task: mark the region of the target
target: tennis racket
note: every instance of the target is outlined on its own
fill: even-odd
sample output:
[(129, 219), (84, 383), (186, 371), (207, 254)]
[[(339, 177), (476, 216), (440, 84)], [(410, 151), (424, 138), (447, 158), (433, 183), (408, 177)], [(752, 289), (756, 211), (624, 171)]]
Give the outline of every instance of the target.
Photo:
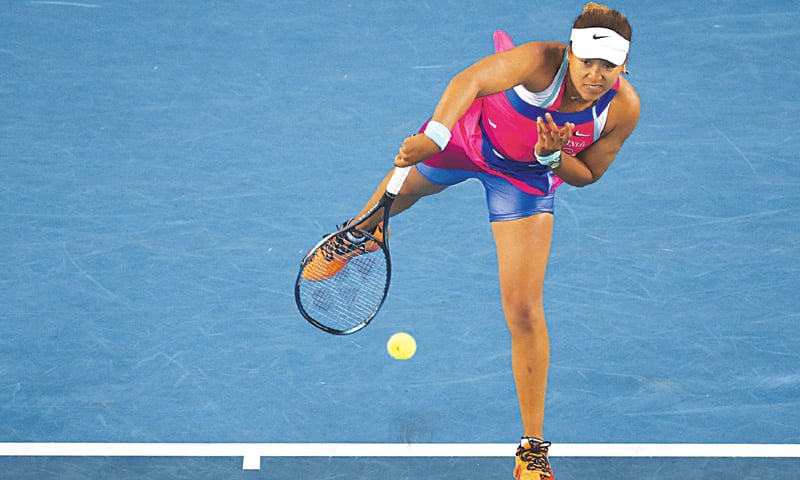
[[(399, 192), (409, 172), (409, 167), (396, 167), (387, 184), (385, 193), (378, 202), (365, 213), (324, 238), (308, 252), (302, 261), (295, 285), (295, 298), (297, 307), (304, 318), (314, 326), (334, 335), (348, 335), (360, 330), (369, 324), (381, 308), (389, 289), (391, 274), (391, 262), (388, 244), (388, 230), (391, 205)], [(382, 218), (382, 226), (371, 233), (356, 226), (373, 217)]]

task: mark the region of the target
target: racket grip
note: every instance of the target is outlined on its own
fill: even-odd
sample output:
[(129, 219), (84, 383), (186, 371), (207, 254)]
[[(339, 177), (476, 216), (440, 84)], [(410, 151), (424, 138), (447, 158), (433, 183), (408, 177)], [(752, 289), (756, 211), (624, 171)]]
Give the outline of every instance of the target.
[(395, 167), (392, 175), (386, 187), (386, 192), (392, 196), (396, 196), (399, 192), (405, 180), (409, 173), (411, 166), (405, 167)]

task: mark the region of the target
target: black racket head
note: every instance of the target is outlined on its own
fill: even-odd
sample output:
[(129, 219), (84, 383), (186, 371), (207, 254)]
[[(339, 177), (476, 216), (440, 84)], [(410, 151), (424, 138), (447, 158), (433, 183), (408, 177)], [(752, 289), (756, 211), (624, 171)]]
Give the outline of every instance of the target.
[[(303, 260), (295, 284), (295, 299), (299, 311), (308, 322), (326, 332), (337, 335), (346, 335), (354, 333), (367, 326), (379, 311), (386, 297), (391, 276), (391, 262), (386, 242), (369, 232), (352, 227), (327, 236), (312, 249)], [(355, 243), (348, 240), (348, 233), (363, 237), (363, 241)]]

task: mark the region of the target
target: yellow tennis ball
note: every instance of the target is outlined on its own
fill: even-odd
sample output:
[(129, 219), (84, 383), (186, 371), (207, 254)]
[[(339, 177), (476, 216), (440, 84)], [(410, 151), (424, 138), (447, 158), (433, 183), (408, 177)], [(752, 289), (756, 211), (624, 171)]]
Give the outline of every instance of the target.
[(390, 337), (387, 343), (387, 348), (389, 355), (398, 360), (406, 360), (411, 358), (415, 354), (417, 346), (414, 337), (407, 333), (403, 332), (399, 332)]

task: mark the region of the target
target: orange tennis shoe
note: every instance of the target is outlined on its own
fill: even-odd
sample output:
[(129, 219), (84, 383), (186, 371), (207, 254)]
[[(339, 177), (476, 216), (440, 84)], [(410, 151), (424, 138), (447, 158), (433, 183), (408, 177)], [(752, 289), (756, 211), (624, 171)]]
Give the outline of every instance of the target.
[(534, 438), (524, 438), (516, 453), (516, 463), (514, 471), (514, 476), (516, 480), (555, 480), (548, 458), (548, 449), (551, 444)]
[[(333, 237), (320, 247), (303, 270), (302, 276), (307, 281), (322, 281), (332, 278), (337, 274), (354, 258), (365, 253), (376, 251), (380, 246), (374, 241), (370, 239), (363, 239), (359, 240), (353, 236), (345, 233)], [(371, 233), (378, 241), (384, 241), (384, 235), (383, 222), (380, 222)], [(390, 235), (387, 230), (385, 239)]]

